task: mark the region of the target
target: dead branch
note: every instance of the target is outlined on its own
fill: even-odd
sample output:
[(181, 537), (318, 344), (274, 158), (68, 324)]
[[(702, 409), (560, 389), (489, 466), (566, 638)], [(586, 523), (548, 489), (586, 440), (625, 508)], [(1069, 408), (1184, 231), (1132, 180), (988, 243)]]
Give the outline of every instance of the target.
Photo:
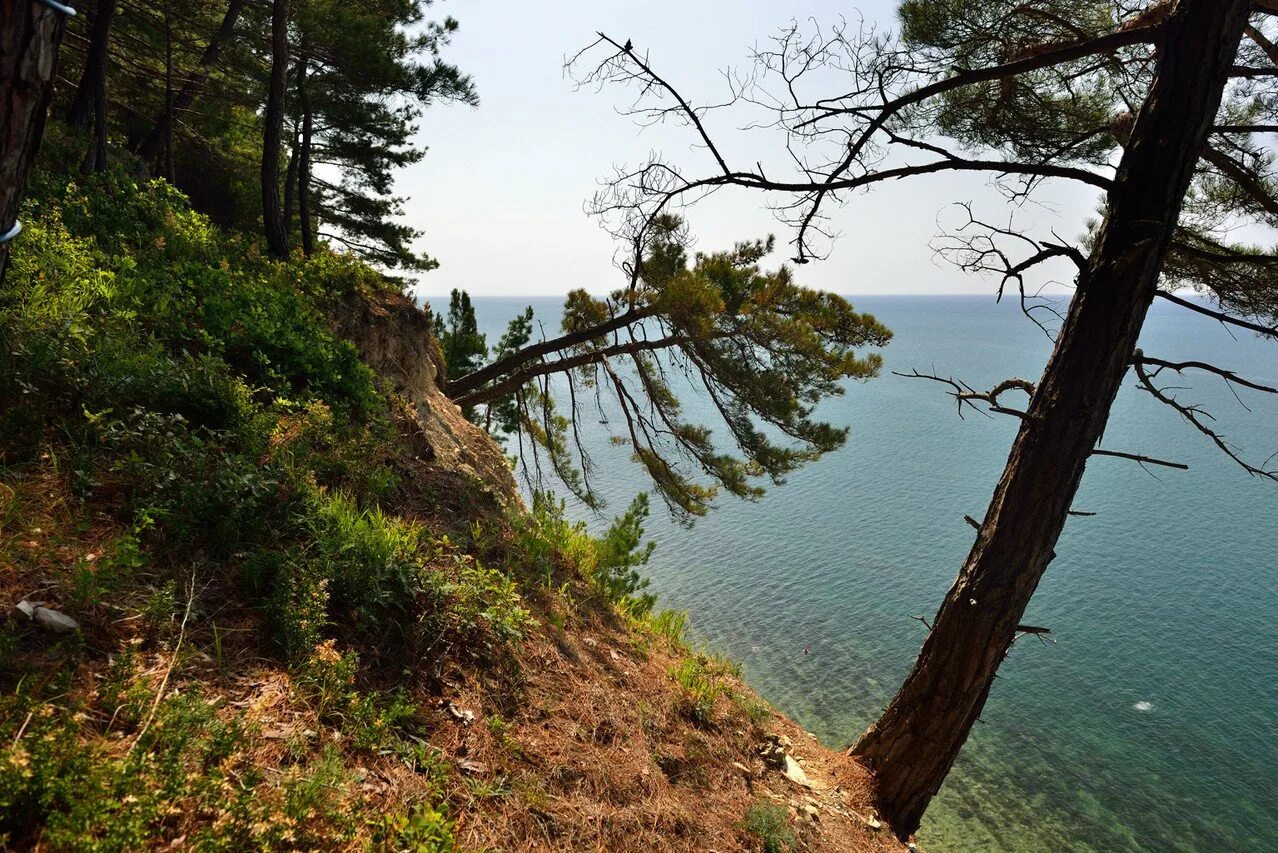
[[(1138, 349), (1132, 362), (1138, 378), (1138, 386), (1159, 401), (1180, 413), (1194, 428), (1207, 437), (1227, 456), (1251, 475), (1278, 482), (1278, 470), (1270, 470), (1252, 464), (1243, 459), (1237, 449), (1228, 443), (1208, 422), (1216, 420), (1199, 405), (1182, 403), (1167, 389), (1161, 388), (1155, 384), (1156, 371), (1152, 373), (1146, 370), (1146, 365), (1152, 363)], [(1203, 365), (1210, 371), (1230, 381), (1246, 382), (1232, 373), (1209, 365)], [(1278, 393), (1278, 390), (1254, 383), (1245, 383), (1250, 387), (1270, 393)], [(1171, 363), (1165, 363), (1169, 369), (1175, 369)]]
[(1008, 407), (999, 403), (1000, 394), (1013, 390), (1019, 390), (1032, 397), (1035, 389), (1034, 383), (1022, 378), (1011, 378), (1003, 380), (987, 391), (979, 391), (960, 380), (942, 377), (936, 374), (925, 374), (915, 369), (909, 373), (893, 371), (894, 375), (905, 378), (915, 378), (933, 381), (948, 385), (955, 390), (947, 393), (956, 400), (959, 416), (963, 417), (963, 406), (967, 405), (980, 412), (975, 403), (982, 402), (987, 404), (990, 412), (1009, 415), (1020, 418), (1027, 416), (1025, 411)]
[(1185, 464), (1161, 459), (1144, 455), (1099, 448), (1095, 448), (1091, 451), (1092, 455), (1126, 459), (1140, 463), (1143, 467), (1145, 464), (1182, 470), (1188, 470), (1189, 466)]
[(1269, 337), (1278, 338), (1278, 327), (1269, 327), (1217, 311), (1178, 296), (1166, 291), (1158, 290), (1156, 295), (1172, 303), (1217, 320), (1223, 324), (1232, 325), (1250, 330)]

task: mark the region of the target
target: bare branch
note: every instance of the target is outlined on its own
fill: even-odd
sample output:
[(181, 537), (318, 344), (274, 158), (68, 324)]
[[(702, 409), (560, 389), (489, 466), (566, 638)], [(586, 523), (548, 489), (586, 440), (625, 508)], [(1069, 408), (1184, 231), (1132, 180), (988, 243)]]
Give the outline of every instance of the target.
[(1007, 391), (1018, 390), (1032, 396), (1035, 389), (1034, 384), (1027, 379), (1011, 378), (1003, 380), (988, 391), (978, 391), (965, 383), (951, 378), (944, 378), (935, 374), (923, 374), (916, 369), (908, 373), (893, 371), (895, 376), (930, 380), (951, 386), (954, 390), (948, 393), (956, 400), (960, 417), (965, 404), (980, 411), (975, 404), (981, 402), (987, 404), (990, 412), (1009, 415), (1020, 418), (1026, 417), (1025, 411), (1007, 407), (999, 403), (998, 398)]
[(1250, 330), (1269, 337), (1278, 338), (1278, 328), (1266, 326), (1229, 315), (1206, 307), (1185, 299), (1167, 291), (1159, 290), (1156, 295), (1172, 303), (1217, 320), (1222, 323), (1236, 326)]
[(1187, 464), (1169, 461), (1143, 455), (1098, 448), (1094, 448), (1091, 452), (1092, 455), (1126, 459), (1138, 462), (1143, 465), (1147, 464), (1183, 470), (1189, 470)]
[[(1236, 449), (1232, 446), (1207, 421), (1215, 419), (1198, 405), (1181, 403), (1173, 394), (1155, 384), (1156, 371), (1152, 373), (1145, 369), (1146, 364), (1159, 362), (1147, 358), (1137, 349), (1133, 362), (1138, 379), (1138, 386), (1162, 403), (1176, 410), (1198, 431), (1209, 438), (1227, 456), (1252, 475), (1278, 482), (1278, 470), (1268, 470), (1245, 461)], [(1241, 380), (1232, 372), (1199, 363), (1185, 363), (1196, 368), (1205, 369), (1222, 376), (1228, 381), (1237, 382), (1270, 393), (1278, 393), (1278, 389)], [(1163, 363), (1171, 369), (1178, 369), (1170, 363)]]

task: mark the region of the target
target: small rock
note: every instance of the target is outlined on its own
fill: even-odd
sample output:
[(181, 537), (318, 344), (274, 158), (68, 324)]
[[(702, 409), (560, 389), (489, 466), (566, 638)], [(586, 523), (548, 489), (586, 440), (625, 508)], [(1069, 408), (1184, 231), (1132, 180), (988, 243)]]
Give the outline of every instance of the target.
[(802, 816), (814, 823), (820, 821), (820, 815), (819, 811), (814, 805), (807, 803), (802, 806), (801, 810)]
[(790, 755), (785, 755), (785, 765), (782, 773), (789, 779), (797, 784), (806, 787), (811, 787), (811, 783), (798, 763)]
[(465, 772), (477, 775), (486, 773), (488, 769), (486, 765), (480, 762), (468, 759), (459, 760), (458, 766)]
[(30, 620), (34, 618), (35, 605), (25, 599), (16, 604), (14, 609)]
[(44, 607), (36, 606), (33, 612), (33, 619), (40, 627), (50, 632), (64, 634), (76, 631), (80, 627), (77, 621), (59, 611)]
[(440, 704), (445, 711), (456, 720), (467, 726), (471, 725), (474, 721), (475, 717), (472, 711), (465, 709), (460, 709), (450, 700), (443, 700)]
[(883, 825), (876, 815), (872, 814), (866, 821), (867, 825), (872, 829), (877, 831), (881, 829)]
[(785, 769), (788, 756), (779, 744), (767, 744), (761, 749), (759, 753), (765, 764), (775, 769), (781, 770)]

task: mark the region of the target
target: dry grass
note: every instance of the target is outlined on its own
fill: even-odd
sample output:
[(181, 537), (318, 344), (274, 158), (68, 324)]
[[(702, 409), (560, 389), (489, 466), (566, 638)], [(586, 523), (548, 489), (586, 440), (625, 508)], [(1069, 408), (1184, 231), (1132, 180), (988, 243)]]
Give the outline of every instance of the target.
[[(100, 689), (121, 650), (131, 650), (138, 662), (130, 686), (148, 706), (171, 668), (165, 695), (202, 697), (220, 721), (241, 725), (245, 736), (223, 763), (231, 778), (254, 779), (264, 824), (300, 820), (299, 846), (355, 850), (372, 842), (380, 815), (403, 813), (415, 803), (445, 805), (463, 850), (763, 850), (763, 841), (746, 830), (746, 813), (763, 802), (782, 805), (799, 851), (900, 851), (891, 835), (870, 829), (870, 779), (860, 766), (821, 745), (784, 717), (767, 710), (729, 670), (717, 669), (709, 705), (699, 709), (672, 674), (690, 654), (683, 646), (619, 615), (578, 581), (562, 592), (533, 586), (525, 597), (538, 625), (499, 667), (457, 654), (428, 672), (401, 678), (414, 713), (387, 742), (420, 746), (417, 758), (406, 758), (403, 749), (362, 744), (346, 712), (321, 711), (321, 700), (266, 647), (259, 615), (238, 600), (231, 578), (196, 576), (195, 612), (178, 655), (175, 620), (149, 618), (146, 579), (134, 577), (127, 588), (97, 599), (68, 597), (76, 571), (92, 573), (125, 530), (100, 506), (89, 517), (71, 496), (66, 478), (45, 464), (11, 476), (0, 489), (0, 596), (6, 609), (24, 597), (41, 598), (80, 620), (85, 648), (61, 702), (76, 707), (83, 722), (77, 737), (103, 761), (122, 761), (141, 732)], [(177, 799), (151, 844), (179, 849), (226, 817), (200, 801)], [(295, 816), (286, 810), (287, 788), (335, 752), (342, 763), (322, 809)], [(764, 764), (759, 755), (767, 734), (788, 738), (812, 785), (803, 788)], [(23, 671), (39, 671), (53, 640), (36, 630), (18, 630)], [(190, 567), (148, 565), (143, 574), (190, 576)], [(0, 671), (2, 694), (14, 695), (18, 672)], [(38, 827), (32, 837), (10, 839), (20, 847), (45, 848)], [(0, 752), (0, 760), (16, 757), (17, 738)], [(186, 590), (178, 589), (176, 612), (181, 615)]]

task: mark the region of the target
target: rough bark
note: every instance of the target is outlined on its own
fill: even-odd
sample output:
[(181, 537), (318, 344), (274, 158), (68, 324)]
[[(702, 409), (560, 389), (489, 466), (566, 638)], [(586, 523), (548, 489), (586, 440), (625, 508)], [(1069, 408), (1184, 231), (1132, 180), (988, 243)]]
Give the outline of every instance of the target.
[(1220, 103), (1222, 90), (1251, 6), (1247, 0), (1179, 0), (1171, 13), (1153, 85), (1136, 119), (1108, 199), (1109, 211), (1054, 350), (1028, 410), (972, 550), (940, 609), (911, 673), (885, 712), (849, 752), (875, 771), (881, 814), (903, 840), (917, 829), (924, 811), (946, 776), (988, 696), (997, 668), (1010, 648), (1027, 605), (1051, 559), (1090, 453), (1101, 438), (1110, 408), (1128, 368), (1199, 155)]
[(296, 207), (295, 203), (298, 161), (298, 151), (300, 140), (300, 126), (295, 123), (292, 143), (285, 175), (283, 206), (285, 226), (287, 231), (292, 232), (293, 222)]
[[(26, 2), (5, 3), (0, 8), (0, 235), (9, 233), (17, 221), (21, 200), (42, 137), (56, 74), (57, 56), (65, 25), (63, 16), (40, 3)], [(10, 242), (0, 243), (0, 282), (7, 269)]]
[(286, 257), (288, 252), (287, 236), (280, 196), (280, 156), (285, 106), (285, 81), (288, 63), (288, 0), (274, 0), (272, 18), (272, 62), (265, 113), (261, 170), (263, 219), (266, 240), (270, 253), (277, 257)]
[(164, 110), (166, 130), (164, 144), (165, 157), (164, 168), (165, 178), (170, 184), (174, 183), (174, 163), (173, 140), (174, 108), (173, 81), (173, 46), (171, 12), (171, 2), (164, 7), (165, 35), (165, 105)]
[(311, 153), (313, 137), (313, 112), (307, 88), (307, 59), (304, 52), (299, 67), (298, 86), (299, 105), (302, 115), (302, 125), (298, 163), (298, 196), (299, 216), (303, 253), (309, 257), (314, 251), (314, 238), (311, 199)]
[(96, 108), (95, 99), (103, 88), (107, 70), (109, 36), (117, 6), (117, 0), (98, 0), (92, 20), (84, 68), (69, 110), (67, 120), (73, 127), (86, 130), (94, 125)]
[(145, 162), (153, 161), (172, 134), (176, 115), (189, 109), (205, 84), (223, 48), (233, 35), (235, 26), (247, 0), (230, 0), (220, 27), (206, 46), (199, 62), (198, 69), (189, 75), (173, 100), (171, 109), (163, 111), (156, 117), (154, 125), (136, 151)]

